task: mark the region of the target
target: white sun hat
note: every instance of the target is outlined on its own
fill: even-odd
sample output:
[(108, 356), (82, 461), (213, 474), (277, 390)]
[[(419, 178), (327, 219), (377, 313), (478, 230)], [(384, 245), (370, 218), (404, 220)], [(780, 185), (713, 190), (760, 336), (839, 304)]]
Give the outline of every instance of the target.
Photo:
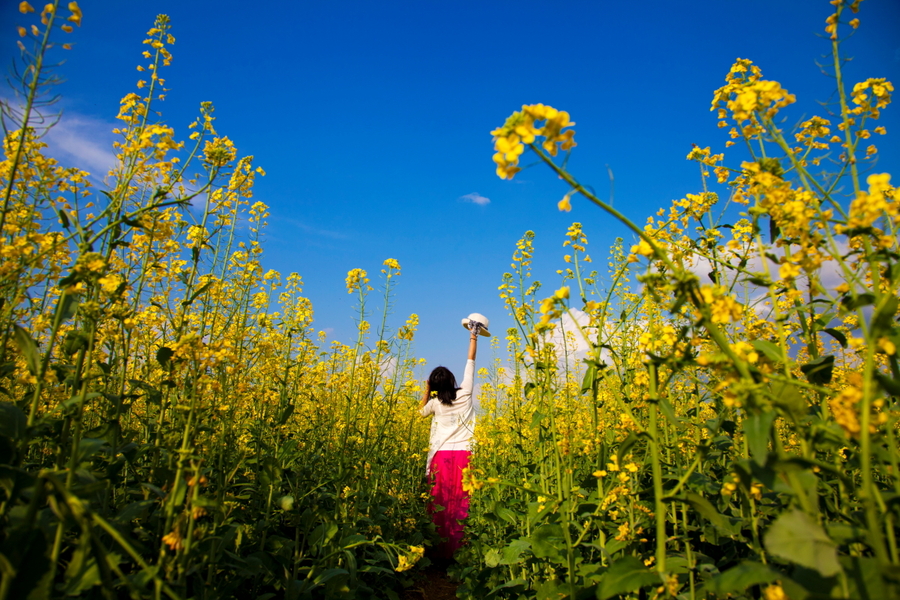
[(489, 320), (483, 315), (479, 313), (472, 313), (467, 317), (462, 319), (462, 326), (466, 329), (470, 329), (470, 323), (477, 323), (481, 325), (479, 331), (480, 335), (487, 337), (491, 336), (488, 330)]

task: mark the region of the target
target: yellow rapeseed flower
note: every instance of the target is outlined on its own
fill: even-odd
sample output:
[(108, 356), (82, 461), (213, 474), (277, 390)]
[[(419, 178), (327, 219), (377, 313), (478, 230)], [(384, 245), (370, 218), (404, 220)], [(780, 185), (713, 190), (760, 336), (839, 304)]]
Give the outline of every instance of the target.
[(73, 1), (68, 3), (68, 9), (71, 13), (67, 20), (73, 22), (80, 27), (81, 24), (82, 16), (82, 12), (80, 8), (77, 3)]

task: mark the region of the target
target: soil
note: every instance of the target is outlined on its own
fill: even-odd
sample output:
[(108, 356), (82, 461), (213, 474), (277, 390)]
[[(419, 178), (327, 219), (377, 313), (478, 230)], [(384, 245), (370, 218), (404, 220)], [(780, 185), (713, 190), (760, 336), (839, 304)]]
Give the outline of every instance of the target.
[(448, 576), (445, 569), (431, 564), (422, 571), (422, 578), (417, 580), (413, 586), (406, 590), (403, 596), (403, 600), (456, 600), (457, 583), (453, 582)]

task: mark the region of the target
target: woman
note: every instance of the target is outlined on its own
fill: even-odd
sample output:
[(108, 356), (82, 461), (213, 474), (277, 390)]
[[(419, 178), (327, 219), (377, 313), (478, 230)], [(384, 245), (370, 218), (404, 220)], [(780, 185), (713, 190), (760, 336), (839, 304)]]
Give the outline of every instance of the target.
[[(478, 334), (489, 335), (486, 328), (487, 320), (482, 315), (474, 314), (462, 322), (470, 331), (468, 357), (461, 386), (457, 387), (455, 377), (446, 367), (440, 366), (434, 369), (426, 382), (420, 412), (423, 416), (433, 415), (431, 428), (430, 445), (426, 469), (434, 484), (432, 492), (434, 500), (429, 509), (440, 536), (447, 540), (437, 550), (438, 557), (450, 559), (461, 545), (464, 525), (460, 522), (467, 517), (469, 504), (468, 494), (462, 490), (462, 473), (469, 463), (471, 439), (474, 430), (475, 406), (472, 397)], [(435, 506), (444, 508), (435, 510)]]

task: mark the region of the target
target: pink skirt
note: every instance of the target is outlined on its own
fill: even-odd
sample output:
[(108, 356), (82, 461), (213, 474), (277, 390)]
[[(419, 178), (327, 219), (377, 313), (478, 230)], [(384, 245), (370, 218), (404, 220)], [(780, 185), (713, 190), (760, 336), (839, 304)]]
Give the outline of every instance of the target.
[[(462, 544), (464, 526), (462, 522), (468, 516), (469, 494), (462, 489), (462, 471), (469, 466), (470, 450), (446, 450), (436, 452), (431, 463), (431, 477), (434, 484), (432, 492), (433, 499), (428, 508), (440, 536), (446, 540), (437, 550), (436, 555), (450, 559)], [(436, 508), (443, 507), (443, 511)]]

